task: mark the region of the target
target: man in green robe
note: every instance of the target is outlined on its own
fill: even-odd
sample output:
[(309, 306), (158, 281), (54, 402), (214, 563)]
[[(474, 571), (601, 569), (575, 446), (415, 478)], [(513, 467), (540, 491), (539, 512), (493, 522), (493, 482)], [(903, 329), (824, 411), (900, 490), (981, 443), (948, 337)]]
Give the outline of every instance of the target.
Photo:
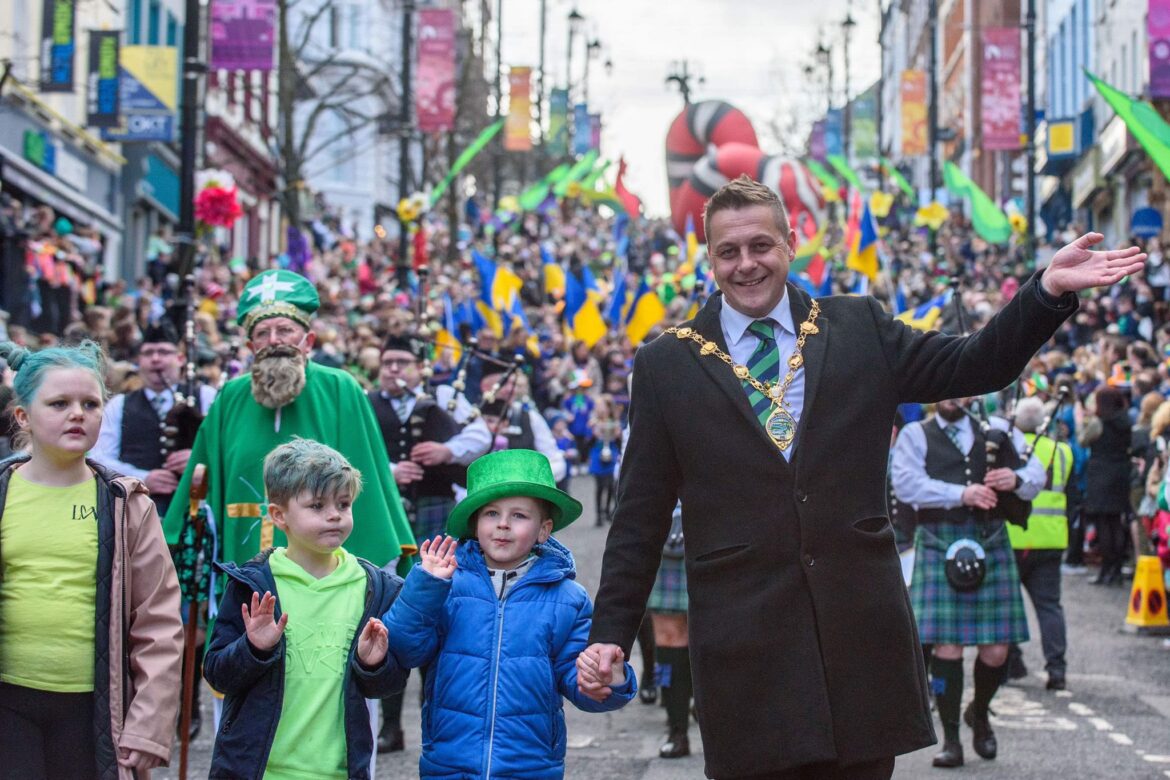
[[(284, 536), (266, 516), (267, 503), (262, 475), (264, 458), (273, 448), (296, 437), (315, 440), (339, 450), (362, 475), (363, 488), (353, 507), (354, 527), (345, 549), (380, 566), (417, 549), (390, 469), (379, 428), (363, 391), (354, 378), (343, 371), (318, 365), (307, 359), (315, 340), (310, 319), (320, 303), (314, 286), (296, 273), (275, 269), (255, 276), (244, 289), (237, 317), (248, 336), (248, 345), (256, 357), (251, 373), (226, 383), (200, 428), (186, 469), (176, 491), (176, 496), (187, 497), (192, 473), (197, 464), (206, 464), (209, 487), (207, 501), (217, 529), (216, 558), (224, 562), (244, 563), (269, 546), (286, 544)], [(186, 500), (174, 500), (163, 522), (168, 543), (177, 544), (190, 503)]]

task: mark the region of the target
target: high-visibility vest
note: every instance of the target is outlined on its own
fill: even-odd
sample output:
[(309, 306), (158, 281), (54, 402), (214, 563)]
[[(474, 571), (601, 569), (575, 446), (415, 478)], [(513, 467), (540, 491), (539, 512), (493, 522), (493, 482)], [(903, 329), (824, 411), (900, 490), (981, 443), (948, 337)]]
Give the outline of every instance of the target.
[(1033, 500), (1033, 508), (1028, 520), (1027, 531), (1008, 523), (1009, 536), (1014, 549), (1066, 549), (1068, 542), (1067, 500), (1065, 490), (1073, 464), (1073, 455), (1069, 445), (1046, 436), (1038, 438), (1030, 433), (1024, 435), (1029, 443), (1036, 441), (1034, 455), (1045, 469), (1047, 477), (1046, 485)]

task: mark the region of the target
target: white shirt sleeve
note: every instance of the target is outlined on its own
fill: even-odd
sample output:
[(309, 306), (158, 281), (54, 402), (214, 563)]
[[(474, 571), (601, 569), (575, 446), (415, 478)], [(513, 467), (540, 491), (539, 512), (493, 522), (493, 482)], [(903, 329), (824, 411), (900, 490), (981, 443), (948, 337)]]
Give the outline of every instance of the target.
[(490, 450), (492, 441), (492, 436), (486, 424), (480, 417), (466, 425), (462, 431), (448, 440), (445, 444), (451, 451), (455, 463), (465, 466)]
[(102, 423), (97, 442), (89, 454), (91, 458), (112, 470), (125, 475), (144, 480), (149, 472), (120, 460), (122, 427), (125, 395), (117, 395), (110, 399), (104, 409)]
[(547, 423), (539, 413), (530, 409), (529, 416), (534, 438), (534, 448), (546, 456), (550, 462), (552, 469), (554, 481), (559, 482), (567, 475), (567, 464), (562, 452), (557, 445), (555, 440)]
[[(1033, 453), (1027, 462), (1021, 468), (1014, 470), (1021, 482), (1015, 492), (1018, 497), (1026, 501), (1033, 500), (1044, 486), (1047, 480), (1047, 473), (1039, 459)], [(1017, 453), (1022, 455), (1027, 447), (1027, 441), (1023, 433), (1017, 428), (1013, 427), (1011, 431), (1012, 441)], [(1007, 421), (1000, 418), (992, 418), (992, 425), (1001, 430), (1007, 430)]]
[(912, 505), (915, 509), (930, 508), (950, 509), (961, 505), (964, 486), (930, 478), (927, 474), (925, 465), (927, 444), (923, 425), (936, 423), (932, 421), (908, 424), (899, 432), (891, 458), (891, 479), (894, 492), (899, 501)]
[(211, 386), (205, 385), (200, 386), (200, 401), (201, 411), (205, 417), (217, 396), (217, 390)]

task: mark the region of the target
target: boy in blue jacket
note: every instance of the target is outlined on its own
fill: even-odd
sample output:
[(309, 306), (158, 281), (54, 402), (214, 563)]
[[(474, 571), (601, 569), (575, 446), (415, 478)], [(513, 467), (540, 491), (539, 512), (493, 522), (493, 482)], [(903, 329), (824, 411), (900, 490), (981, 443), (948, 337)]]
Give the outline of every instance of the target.
[(616, 668), (612, 693), (599, 703), (578, 692), (576, 658), (585, 647), (591, 625), (592, 605), (584, 588), (576, 582), (572, 554), (550, 535), (580, 517), (581, 503), (556, 488), (548, 458), (536, 451), (517, 449), (487, 454), (471, 464), (468, 471), (468, 496), (451, 511), (446, 538), (423, 542), (420, 563), (410, 572), (402, 593), (385, 617), (391, 652), (410, 667), (427, 665), (420, 777), (456, 779), (498, 777), (532, 780), (563, 777), (566, 737), (562, 696), (586, 712), (617, 710), (636, 694), (634, 672), (627, 662)]
[(361, 488), (361, 475), (334, 449), (310, 440), (295, 439), (271, 451), (263, 465), (269, 518), (287, 536), (287, 547), (270, 548), (240, 567), (230, 563), (220, 566), (228, 580), (204, 662), (204, 675), (213, 688), (225, 694), (223, 715), (213, 750), (210, 778), (265, 778), (271, 780), (299, 778), (369, 778), (374, 739), (365, 698), (382, 698), (402, 690), (407, 671), (388, 650), (387, 630), (377, 617), (388, 610), (402, 587), (402, 580), (345, 551), (342, 545), (353, 529), (352, 505)]

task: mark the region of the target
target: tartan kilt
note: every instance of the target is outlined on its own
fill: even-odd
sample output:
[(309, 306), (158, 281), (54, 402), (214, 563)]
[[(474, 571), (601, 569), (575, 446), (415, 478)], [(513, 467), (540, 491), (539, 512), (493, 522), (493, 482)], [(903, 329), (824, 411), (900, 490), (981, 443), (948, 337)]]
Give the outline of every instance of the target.
[(685, 563), (684, 557), (672, 558), (663, 556), (655, 582), (647, 603), (647, 609), (652, 612), (665, 613), (687, 613), (689, 604)]
[[(953, 644), (965, 646), (1023, 642), (1030, 639), (1014, 554), (1004, 523), (994, 524), (971, 522), (963, 523), (934, 523), (918, 526), (915, 535), (915, 562), (910, 587), (910, 597), (922, 644)], [(978, 590), (962, 593), (954, 590), (947, 581), (945, 572), (946, 550), (954, 542), (963, 538), (975, 539), (985, 550), (986, 575)]]
[(418, 498), (410, 514), (410, 521), (417, 543), (421, 545), (422, 541), (433, 538), (444, 533), (448, 516), (455, 504), (454, 498), (439, 496), (426, 496)]

